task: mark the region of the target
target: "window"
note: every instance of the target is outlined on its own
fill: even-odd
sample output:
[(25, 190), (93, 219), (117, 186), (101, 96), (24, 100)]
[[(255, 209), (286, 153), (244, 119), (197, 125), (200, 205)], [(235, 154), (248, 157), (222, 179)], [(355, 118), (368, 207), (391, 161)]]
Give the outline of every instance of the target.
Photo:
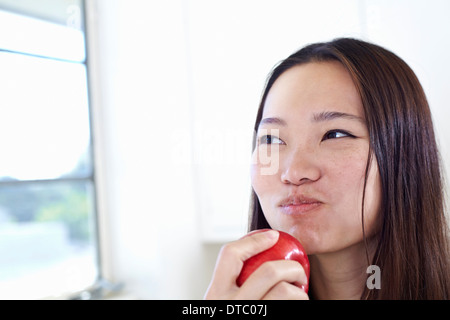
[(15, 1), (0, 0), (0, 217), (0, 299), (33, 299), (59, 296), (82, 290), (94, 284), (100, 278), (97, 237), (95, 184), (88, 90), (88, 84), (83, 16), (83, 0), (63, 0)]

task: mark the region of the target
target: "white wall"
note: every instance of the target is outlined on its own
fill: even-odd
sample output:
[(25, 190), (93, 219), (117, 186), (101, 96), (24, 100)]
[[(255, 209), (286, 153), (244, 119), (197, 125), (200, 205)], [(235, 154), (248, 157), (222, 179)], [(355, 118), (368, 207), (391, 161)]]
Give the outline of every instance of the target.
[(125, 283), (127, 290), (140, 298), (198, 298), (202, 296), (207, 281), (201, 276), (209, 271), (209, 264), (203, 262), (206, 256), (199, 238), (199, 225), (195, 210), (191, 167), (187, 164), (172, 164), (171, 135), (173, 129), (184, 129), (187, 135), (190, 131), (188, 85), (182, 10), (181, 1), (150, 2), (146, 1), (108, 1), (98, 1), (97, 15), (92, 18), (97, 19), (98, 35), (94, 34), (96, 54), (94, 62), (98, 67), (97, 85), (101, 93), (97, 97), (96, 122), (99, 128), (97, 135), (101, 149), (100, 170), (103, 188), (99, 190), (101, 199), (105, 201), (102, 227), (105, 250), (104, 262), (107, 266), (107, 276), (113, 280)]
[(450, 173), (449, 128), (444, 123), (449, 117), (446, 76), (450, 70), (450, 63), (446, 58), (450, 45), (449, 24), (444, 19), (450, 8), (449, 1), (374, 1), (370, 0), (322, 1), (279, 0), (275, 1), (226, 0), (175, 0), (159, 1), (137, 0), (90, 0), (90, 64), (92, 68), (93, 102), (101, 216), (100, 221), (105, 272), (109, 279), (125, 283), (126, 289), (138, 298), (167, 299), (201, 299), (207, 287), (221, 243), (244, 234), (249, 185), (247, 172), (253, 122), (265, 77), (275, 63), (306, 43), (329, 40), (341, 36), (359, 37), (388, 47), (406, 60), (418, 74), (429, 96), (447, 168)]
[(448, 77), (450, 70), (449, 54), (450, 50), (450, 22), (448, 18), (450, 11), (450, 2), (445, 0), (416, 0), (412, 1), (404, 0), (391, 1), (387, 0), (365, 0), (366, 24), (366, 39), (379, 44), (393, 51), (406, 61), (415, 72), (424, 88), (431, 108), (438, 141), (444, 162), (445, 170), (450, 175), (450, 128), (447, 123), (450, 118), (450, 104), (448, 96), (450, 87)]

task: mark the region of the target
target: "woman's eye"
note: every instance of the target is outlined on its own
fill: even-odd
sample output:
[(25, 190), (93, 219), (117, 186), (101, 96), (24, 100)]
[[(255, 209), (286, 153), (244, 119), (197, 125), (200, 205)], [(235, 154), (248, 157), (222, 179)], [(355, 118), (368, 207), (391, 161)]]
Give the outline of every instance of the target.
[(277, 137), (272, 135), (265, 135), (261, 137), (260, 136), (259, 143), (262, 144), (283, 144), (283, 141)]
[(354, 137), (354, 136), (347, 132), (340, 130), (331, 130), (326, 133), (323, 138), (322, 141), (330, 139), (335, 139), (349, 137)]

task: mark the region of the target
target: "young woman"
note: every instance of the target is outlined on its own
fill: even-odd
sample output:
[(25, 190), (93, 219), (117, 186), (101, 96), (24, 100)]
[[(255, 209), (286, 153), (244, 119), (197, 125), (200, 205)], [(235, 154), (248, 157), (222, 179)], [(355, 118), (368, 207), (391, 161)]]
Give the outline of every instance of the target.
[[(312, 44), (293, 54), (276, 66), (268, 79), (256, 118), (252, 169), (252, 194), (250, 230), (269, 228), (288, 232), (300, 240), (308, 254), (311, 266), (310, 289), (307, 295), (298, 285), (306, 282), (305, 273), (299, 263), (291, 261), (270, 261), (260, 266), (240, 288), (235, 281), (246, 259), (270, 247), (277, 241), (278, 233), (274, 230), (254, 234), (226, 245), (221, 249), (213, 278), (204, 298), (213, 299), (450, 299), (449, 244), (444, 202), (443, 179), (430, 111), (423, 89), (414, 73), (403, 60), (384, 48), (359, 40), (343, 38), (326, 43)], [(374, 288), (367, 286), (367, 268), (371, 265), (377, 266), (381, 276), (379, 285)]]

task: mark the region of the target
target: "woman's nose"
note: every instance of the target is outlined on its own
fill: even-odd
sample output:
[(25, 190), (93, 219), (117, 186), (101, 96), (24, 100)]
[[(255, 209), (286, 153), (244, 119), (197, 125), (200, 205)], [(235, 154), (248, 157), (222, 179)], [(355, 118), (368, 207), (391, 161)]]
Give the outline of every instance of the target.
[(282, 162), (281, 175), (281, 179), (283, 183), (289, 184), (300, 185), (312, 181), (316, 181), (320, 178), (321, 174), (320, 166), (317, 157), (316, 153), (312, 150), (301, 149), (299, 148), (288, 154), (284, 161)]

